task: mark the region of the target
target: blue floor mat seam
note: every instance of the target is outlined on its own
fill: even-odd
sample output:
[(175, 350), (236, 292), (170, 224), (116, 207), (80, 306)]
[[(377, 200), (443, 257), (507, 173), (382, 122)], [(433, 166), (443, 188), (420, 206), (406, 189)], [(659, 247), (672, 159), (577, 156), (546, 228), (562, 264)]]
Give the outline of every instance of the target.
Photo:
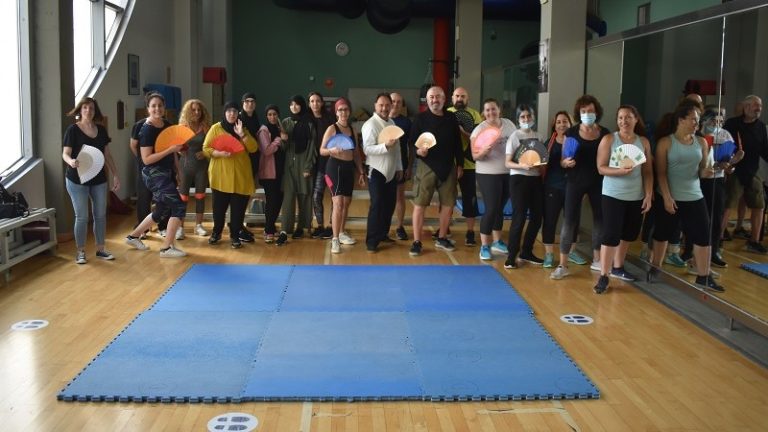
[(134, 324), (139, 318), (143, 316), (146, 310), (138, 314), (114, 337), (100, 350), (98, 354), (89, 361), (81, 369), (67, 384), (59, 393), (57, 396), (57, 400), (71, 401), (75, 400), (82, 401), (112, 401), (110, 397), (106, 397), (90, 395), (77, 395), (65, 396), (66, 390), (73, 385), (82, 374), (96, 361)]
[(152, 310), (179, 282), (198, 264), (192, 264), (174, 280), (166, 290), (145, 310)]

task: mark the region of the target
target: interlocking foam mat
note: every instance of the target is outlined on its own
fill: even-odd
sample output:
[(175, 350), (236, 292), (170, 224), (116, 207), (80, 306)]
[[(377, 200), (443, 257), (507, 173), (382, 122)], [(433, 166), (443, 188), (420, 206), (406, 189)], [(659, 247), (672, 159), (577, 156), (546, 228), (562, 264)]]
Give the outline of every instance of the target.
[(535, 319), (529, 306), (495, 269), (489, 266), (279, 266), (197, 264), (191, 267), (151, 308), (138, 316), (57, 395), (63, 401), (199, 402), (403, 400), (518, 400), (599, 398), (599, 391)]
[(768, 264), (762, 263), (758, 264), (748, 263), (744, 263), (739, 267), (745, 270), (758, 275), (764, 278), (768, 278)]

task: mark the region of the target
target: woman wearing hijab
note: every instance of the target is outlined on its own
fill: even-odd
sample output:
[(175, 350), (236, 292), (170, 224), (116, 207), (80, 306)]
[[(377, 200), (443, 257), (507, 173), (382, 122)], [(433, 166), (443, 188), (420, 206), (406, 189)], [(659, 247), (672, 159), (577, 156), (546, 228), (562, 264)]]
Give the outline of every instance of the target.
[[(247, 92), (242, 96), (241, 101), (242, 108), (239, 114), (239, 118), (243, 123), (243, 125), (253, 137), (256, 137), (261, 126), (261, 122), (256, 111), (256, 98), (255, 94), (251, 92)], [(258, 178), (260, 152), (249, 154), (254, 182), (254, 186), (257, 182)], [(254, 237), (244, 224), (241, 230), (241, 241), (246, 242), (254, 242)]]
[[(68, 127), (64, 135), (62, 157), (67, 165), (65, 177), (66, 188), (72, 200), (75, 216), (74, 234), (77, 248), (76, 264), (86, 264), (85, 245), (87, 237), (89, 199), (91, 203), (94, 223), (93, 228), (97, 248), (96, 257), (105, 260), (113, 260), (114, 256), (105, 249), (106, 216), (108, 180), (106, 169), (107, 167), (113, 179), (112, 191), (118, 191), (120, 184), (116, 168), (108, 146), (111, 140), (105, 127), (96, 123), (102, 121), (103, 116), (95, 99), (84, 97), (67, 115), (77, 117), (77, 122)], [(79, 163), (77, 157), (84, 145), (94, 147), (104, 155), (105, 164), (93, 178), (82, 183), (78, 171)]]
[[(284, 195), (282, 211), (282, 230), (287, 233), (292, 233), (294, 240), (303, 237), (305, 228), (311, 228), (312, 207), (311, 197), (312, 189), (312, 180), (311, 175), (317, 156), (317, 149), (314, 144), (316, 133), (314, 122), (308, 109), (305, 99), (299, 95), (291, 97), (290, 106), (291, 115), (282, 121), (282, 129), (285, 133), (287, 138), (283, 144), (285, 152), (285, 166), (282, 184)], [(297, 203), (298, 205), (299, 218), (294, 229)]]
[[(246, 209), (250, 196), (254, 189), (254, 185), (249, 154), (258, 151), (257, 142), (246, 128), (238, 117), (238, 106), (233, 102), (229, 102), (223, 107), (224, 115), (220, 122), (213, 125), (207, 134), (203, 146), (203, 151), (210, 160), (209, 169), (209, 181), (213, 194), (213, 213), (214, 225), (212, 233), (208, 240), (209, 244), (217, 244), (221, 238), (228, 207), (230, 211), (230, 233), (231, 247), (236, 249), (242, 247), (241, 240), (243, 236), (241, 232)], [(242, 151), (230, 151), (218, 150), (214, 148), (215, 141), (220, 137), (228, 134), (235, 138), (242, 147)]]
[(195, 188), (195, 204), (196, 218), (195, 233), (200, 236), (208, 236), (207, 232), (202, 225), (205, 208), (205, 198), (208, 185), (208, 160), (202, 150), (203, 142), (211, 124), (211, 117), (202, 101), (195, 99), (190, 99), (184, 105), (181, 111), (179, 123), (191, 129), (196, 134), (187, 143), (187, 151), (182, 153), (181, 162), (182, 171), (180, 193), (182, 200), (188, 203), (190, 187), (194, 184)]
[[(267, 244), (275, 241), (276, 231), (275, 225), (283, 200), (283, 194), (281, 188), (281, 184), (285, 167), (285, 154), (282, 148), (283, 138), (287, 139), (287, 135), (281, 129), (279, 108), (275, 105), (268, 105), (265, 110), (267, 123), (259, 128), (257, 137), (259, 144), (260, 153), (258, 174), (260, 185), (264, 188), (265, 196), (265, 220), (264, 239)], [(281, 244), (286, 241), (283, 237)]]
[[(142, 169), (142, 177), (148, 189), (152, 192), (155, 208), (126, 238), (126, 243), (140, 250), (146, 250), (150, 249), (139, 239), (153, 223), (157, 223), (170, 215), (167, 226), (168, 233), (175, 233), (181, 225), (181, 220), (186, 216), (186, 205), (182, 200), (177, 188), (176, 177), (176, 155), (182, 148), (181, 144), (175, 145), (157, 153), (155, 149), (155, 142), (160, 133), (171, 124), (164, 119), (165, 111), (165, 99), (160, 93), (149, 93), (146, 97), (146, 105), (149, 116), (139, 132), (139, 142), (141, 159), (144, 165)], [(187, 256), (186, 252), (175, 247), (175, 235), (166, 235), (160, 250), (160, 257), (176, 258)]]

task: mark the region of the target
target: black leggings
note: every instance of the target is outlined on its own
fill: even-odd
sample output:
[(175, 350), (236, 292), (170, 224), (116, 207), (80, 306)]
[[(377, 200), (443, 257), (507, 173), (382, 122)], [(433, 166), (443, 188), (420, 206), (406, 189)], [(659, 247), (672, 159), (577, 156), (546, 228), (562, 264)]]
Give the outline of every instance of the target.
[[(710, 243), (712, 247), (711, 253), (713, 257), (718, 251), (720, 244), (720, 238), (721, 222), (724, 210), (726, 189), (725, 184), (725, 178), (705, 179), (700, 179), (701, 189), (706, 203), (707, 211), (711, 218)], [(685, 247), (686, 255), (692, 252), (693, 240), (686, 236), (685, 243)]]
[(606, 246), (617, 247), (622, 240), (629, 242), (636, 240), (641, 229), (642, 207), (642, 200), (632, 201), (626, 201), (604, 195), (602, 197), (602, 210), (604, 219), (601, 235), (601, 243)]
[(483, 197), (485, 209), (480, 221), (480, 233), (486, 235), (491, 235), (492, 231), (502, 231), (504, 216), (503, 212), (504, 206), (509, 197), (509, 174), (484, 174), (476, 173), (477, 184)]
[[(527, 255), (532, 254), (533, 246), (541, 225), (543, 201), (543, 186), (541, 176), (509, 175), (510, 197), (512, 201), (512, 223), (510, 229), (508, 243), (509, 257), (516, 258), (519, 251)], [(525, 231), (521, 249), (520, 240), (528, 212), (529, 214), (528, 226)]]
[(462, 207), (462, 216), (466, 218), (473, 218), (477, 217), (479, 213), (477, 201), (476, 184), (476, 173), (474, 169), (471, 170), (465, 169), (461, 178), (458, 179), (458, 185), (461, 191)]
[(260, 185), (264, 188), (265, 194), (265, 228), (264, 230), (266, 234), (276, 234), (276, 223), (283, 201), (283, 194), (281, 187), (282, 179), (260, 179)]
[[(565, 203), (565, 190), (551, 187), (545, 185), (543, 213), (542, 238), (544, 244), (549, 245), (554, 244), (558, 220)], [(572, 243), (576, 243), (578, 236), (578, 228), (580, 220), (580, 214), (577, 214), (576, 228), (573, 234)]]
[(583, 196), (587, 194), (592, 210), (593, 217), (592, 238), (592, 247), (593, 251), (600, 249), (601, 243), (601, 235), (603, 219), (602, 216), (602, 181), (596, 181), (588, 185), (577, 185), (568, 181), (566, 186), (564, 210), (564, 219), (561, 230), (560, 245), (560, 250), (562, 254), (568, 254), (570, 250), (578, 225), (581, 211), (581, 207)]
[(709, 216), (704, 198), (694, 201), (676, 201), (677, 206), (677, 210), (675, 214), (671, 214), (666, 211), (663, 204), (663, 200), (659, 198), (656, 205), (654, 206), (656, 214), (656, 223), (653, 235), (654, 241), (673, 241), (676, 228), (680, 225), (685, 236), (691, 240), (692, 244), (705, 247), (710, 245), (709, 239), (710, 235), (709, 222)]
[(242, 229), (245, 213), (250, 196), (232, 193), (222, 192), (215, 189), (212, 190), (213, 200), (213, 216), (214, 222), (213, 233), (221, 235), (225, 222), (227, 207), (230, 211), (230, 238), (235, 239), (239, 238), (240, 230)]

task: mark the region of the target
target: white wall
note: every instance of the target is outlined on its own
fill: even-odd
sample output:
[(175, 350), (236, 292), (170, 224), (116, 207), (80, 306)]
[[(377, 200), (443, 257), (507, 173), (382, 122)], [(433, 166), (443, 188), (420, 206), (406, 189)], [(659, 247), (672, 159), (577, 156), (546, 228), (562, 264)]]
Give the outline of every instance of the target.
[[(139, 0), (136, 4), (125, 34), (107, 74), (95, 95), (103, 112), (109, 118), (109, 132), (112, 139), (111, 150), (117, 165), (122, 185), (118, 194), (122, 199), (135, 193), (134, 185), (137, 175), (132, 155), (129, 149), (130, 130), (135, 121), (135, 110), (144, 108), (143, 95), (127, 95), (127, 57), (129, 53), (140, 57), (140, 87), (150, 83), (170, 84), (181, 88), (182, 101), (196, 96), (202, 68), (200, 64), (198, 51), (200, 35), (199, 19), (200, 15), (200, 0), (153, 1)], [(125, 120), (120, 130), (117, 120), (117, 104), (119, 100), (125, 103)]]

